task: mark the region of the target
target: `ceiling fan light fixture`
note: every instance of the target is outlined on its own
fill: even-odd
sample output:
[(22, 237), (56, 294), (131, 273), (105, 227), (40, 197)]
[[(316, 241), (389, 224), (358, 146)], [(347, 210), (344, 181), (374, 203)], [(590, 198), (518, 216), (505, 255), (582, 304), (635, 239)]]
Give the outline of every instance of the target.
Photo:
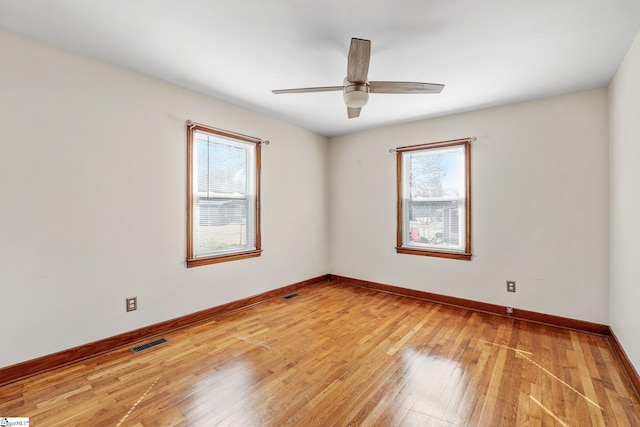
[(347, 73), (342, 86), (309, 87), (305, 88), (272, 90), (276, 94), (338, 91), (343, 90), (343, 100), (347, 107), (347, 115), (349, 119), (360, 117), (361, 108), (367, 104), (370, 93), (407, 94), (430, 93), (439, 93), (445, 88), (443, 84), (397, 81), (369, 81), (367, 76), (370, 62), (371, 40), (352, 38), (348, 54)]
[(345, 103), (347, 107), (352, 108), (361, 108), (367, 104), (369, 96), (369, 89), (368, 85), (364, 84), (354, 84), (352, 85), (347, 85), (344, 87), (343, 98)]

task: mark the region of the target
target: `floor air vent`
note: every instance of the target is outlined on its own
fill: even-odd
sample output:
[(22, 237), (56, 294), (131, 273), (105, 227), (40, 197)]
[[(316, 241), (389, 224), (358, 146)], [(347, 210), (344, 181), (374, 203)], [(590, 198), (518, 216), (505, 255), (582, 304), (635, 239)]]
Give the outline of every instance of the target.
[(292, 293), (292, 294), (287, 295), (282, 298), (287, 299), (291, 299), (296, 297), (300, 295), (296, 293)]
[(136, 353), (162, 344), (168, 342), (168, 340), (164, 338), (162, 338), (157, 340), (150, 342), (131, 348), (131, 352)]

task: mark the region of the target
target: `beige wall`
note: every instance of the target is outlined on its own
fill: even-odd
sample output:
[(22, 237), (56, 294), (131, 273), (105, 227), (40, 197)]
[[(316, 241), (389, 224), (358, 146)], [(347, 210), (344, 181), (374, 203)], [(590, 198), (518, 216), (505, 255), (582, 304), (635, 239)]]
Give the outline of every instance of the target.
[(639, 33), (610, 86), (610, 128), (611, 208), (611, 269), (610, 324), (636, 369), (640, 373), (640, 312), (637, 306), (640, 301), (640, 265), (638, 243), (640, 239), (640, 225), (638, 221), (640, 208), (640, 35)]
[[(0, 88), (0, 282), (2, 307), (0, 367), (54, 352), (242, 298), (327, 273), (327, 171), (328, 147), (327, 138), (198, 94), (0, 30)], [(263, 150), (262, 201), (263, 257), (190, 269), (185, 268), (186, 136), (185, 123), (187, 119), (271, 140)], [(125, 314), (125, 298), (138, 296), (139, 311)]]
[[(606, 89), (596, 90), (390, 127), (332, 138), (330, 144), (330, 195), (330, 263), (331, 273), (420, 290), (607, 324), (609, 319), (608, 308), (609, 253), (608, 240), (608, 102)], [(474, 136), (478, 139), (472, 146), (472, 262), (401, 254), (395, 253), (396, 219), (396, 157), (387, 150), (392, 147)], [(517, 281), (517, 293), (506, 293), (506, 280)]]

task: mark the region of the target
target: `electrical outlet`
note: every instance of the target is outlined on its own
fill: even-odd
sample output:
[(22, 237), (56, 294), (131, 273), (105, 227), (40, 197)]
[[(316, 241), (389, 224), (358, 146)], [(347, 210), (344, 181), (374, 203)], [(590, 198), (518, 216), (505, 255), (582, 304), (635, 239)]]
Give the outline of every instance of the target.
[(131, 298), (126, 298), (126, 311), (128, 312), (137, 310), (137, 297), (129, 297)]
[(508, 281), (506, 282), (507, 286), (507, 292), (516, 292), (516, 282), (514, 281)]
[(511, 307), (506, 307), (506, 314), (509, 316), (513, 314), (513, 308)]

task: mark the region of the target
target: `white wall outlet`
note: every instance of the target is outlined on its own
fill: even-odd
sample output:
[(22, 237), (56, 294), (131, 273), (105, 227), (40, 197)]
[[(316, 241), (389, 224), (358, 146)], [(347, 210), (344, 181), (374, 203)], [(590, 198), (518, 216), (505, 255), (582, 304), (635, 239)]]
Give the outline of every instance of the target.
[(126, 311), (128, 312), (137, 310), (137, 297), (129, 297), (131, 298), (126, 298)]

